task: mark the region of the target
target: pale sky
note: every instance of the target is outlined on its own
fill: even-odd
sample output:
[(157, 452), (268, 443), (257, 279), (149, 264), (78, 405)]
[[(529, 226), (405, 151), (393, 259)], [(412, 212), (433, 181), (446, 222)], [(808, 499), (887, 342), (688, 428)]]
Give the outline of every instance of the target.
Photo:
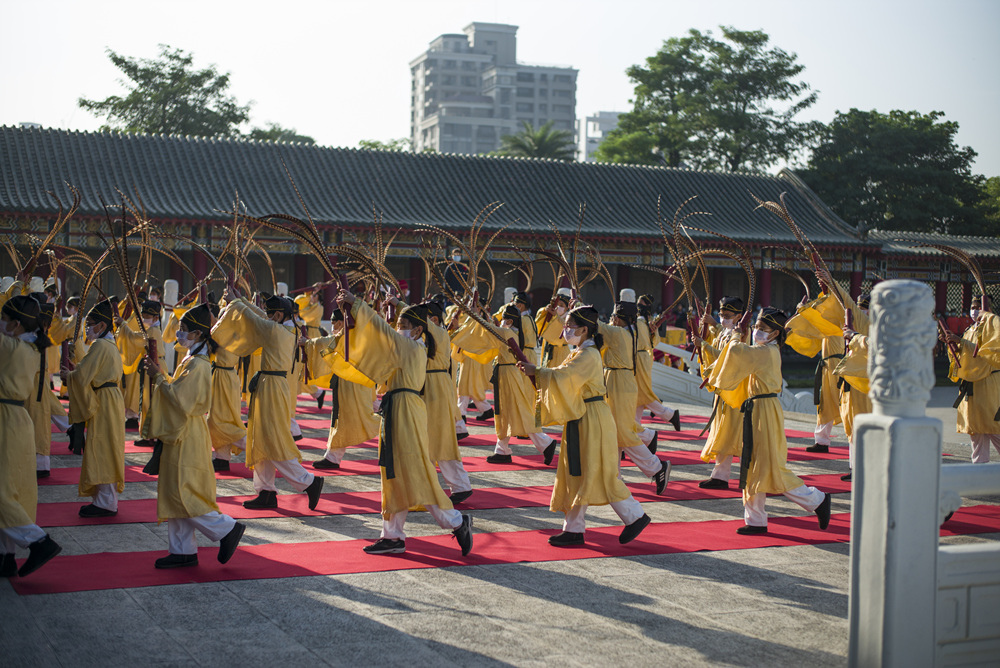
[(388, 140), (409, 135), (409, 62), (441, 33), (459, 33), (472, 21), (518, 24), (518, 59), (525, 63), (570, 65), (578, 69), (577, 117), (603, 110), (628, 111), (633, 90), (624, 70), (654, 54), (665, 39), (685, 34), (689, 28), (718, 31), (719, 24), (768, 32), (774, 45), (795, 53), (806, 67), (801, 77), (819, 92), (819, 101), (801, 117), (829, 122), (839, 109), (942, 111), (960, 126), (957, 142), (978, 152), (975, 172), (1000, 176), (1000, 0), (768, 0), (603, 0), (433, 0), (233, 2), (226, 0), (156, 2), (0, 0), (5, 37), (0, 42), (0, 126), (34, 121), (48, 127), (95, 131), (102, 122), (76, 106), (80, 96), (98, 99), (121, 92), (119, 72), (106, 57), (106, 48), (135, 57), (155, 57), (158, 42), (194, 52), (196, 68), (213, 64), (232, 75), (231, 91), (241, 103), (254, 99), (250, 124), (262, 126), (271, 120), (313, 137), (322, 145), (356, 147), (360, 139)]

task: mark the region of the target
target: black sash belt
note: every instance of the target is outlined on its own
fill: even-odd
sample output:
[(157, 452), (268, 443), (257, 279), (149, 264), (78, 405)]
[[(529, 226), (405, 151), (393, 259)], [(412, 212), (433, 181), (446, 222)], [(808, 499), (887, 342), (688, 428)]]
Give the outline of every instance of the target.
[[(81, 455), (85, 447), (86, 440), (85, 431), (85, 423), (72, 423), (66, 433), (69, 438), (69, 450), (74, 454)], [(91, 386), (94, 391), (116, 387), (120, 387), (118, 383), (114, 381), (110, 381), (98, 386)]]
[(10, 405), (25, 408), (25, 401), (19, 401), (11, 399), (0, 399), (0, 404)]
[(543, 347), (543, 353), (542, 362), (543, 366), (547, 367), (552, 358), (554, 351), (554, 346), (549, 343), (545, 343)]
[(287, 377), (287, 371), (271, 371), (259, 370), (251, 379), (248, 386), (249, 391), (251, 396), (250, 399), (248, 411), (248, 421), (253, 418), (254, 412), (254, 408), (256, 401), (256, 395), (260, 378), (262, 376), (268, 376)]
[(506, 366), (516, 366), (512, 363), (498, 363), (494, 365), (490, 381), (493, 387), (494, 399), (494, 410), (495, 416), (499, 416), (501, 413), (501, 407), (499, 385), (499, 368)]
[(953, 408), (958, 408), (962, 401), (974, 396), (974, 383), (971, 381), (961, 380), (959, 383), (959, 393), (953, 405)]
[(217, 370), (230, 371), (234, 371), (236, 367), (230, 367), (220, 366), (214, 363), (212, 363), (212, 370), (213, 372)]
[(849, 392), (853, 389), (851, 385), (842, 377), (838, 377), (837, 387), (839, 391), (844, 392), (844, 393)]
[(429, 374), (432, 373), (445, 373), (449, 372), (449, 369), (429, 369), (425, 372)]
[(395, 479), (393, 444), (393, 418), (392, 409), (395, 395), (402, 393), (412, 393), (420, 396), (420, 391), (408, 388), (398, 388), (387, 392), (383, 397), (379, 409), (379, 413), (383, 419), (380, 443), (378, 464), (385, 469), (386, 479)]
[[(578, 477), (582, 475), (582, 468), (580, 452), (580, 438), (579, 431), (581, 418), (574, 420), (568, 421), (565, 426), (562, 441), (562, 449), (566, 456), (569, 473), (571, 476)], [(584, 399), (584, 403), (591, 403), (604, 400), (604, 395), (599, 395)]]
[(339, 419), (339, 412), (340, 408), (339, 401), (339, 390), (340, 378), (334, 374), (330, 379), (331, 398), (330, 402), (331, 414), (331, 429), (335, 428)]
[(822, 358), (818, 362), (815, 371), (813, 399), (814, 397), (814, 405), (820, 406), (821, 400), (821, 390), (823, 374), (826, 360), (833, 359), (843, 359), (845, 354), (837, 354)]
[(243, 378), (242, 393), (248, 393), (249, 369), (251, 360), (250, 356), (240, 357), (239, 364), (242, 372)]
[(743, 414), (743, 443), (740, 462), (740, 475), (739, 490), (746, 489), (747, 479), (754, 453), (753, 430), (753, 405), (756, 400), (777, 397), (777, 393), (770, 393), (751, 396), (741, 405), (741, 411)]
[(93, 388), (95, 391), (97, 390), (115, 387), (120, 387), (119, 383), (115, 381), (110, 381), (98, 386), (94, 386)]

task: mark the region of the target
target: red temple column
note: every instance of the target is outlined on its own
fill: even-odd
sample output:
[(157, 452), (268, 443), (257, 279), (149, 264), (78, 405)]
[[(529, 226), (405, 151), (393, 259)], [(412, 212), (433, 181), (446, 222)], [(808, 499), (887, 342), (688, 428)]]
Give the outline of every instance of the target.
[(947, 281), (937, 281), (935, 285), (935, 311), (938, 313), (945, 313), (947, 309), (947, 291), (948, 285)]

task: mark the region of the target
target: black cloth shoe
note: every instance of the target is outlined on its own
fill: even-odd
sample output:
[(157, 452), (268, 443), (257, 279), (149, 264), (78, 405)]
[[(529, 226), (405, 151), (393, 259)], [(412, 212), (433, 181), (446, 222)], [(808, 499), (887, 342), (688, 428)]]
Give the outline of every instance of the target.
[(139, 422), (138, 418), (127, 418), (125, 422), (125, 430), (138, 430), (139, 426)]
[(826, 493), (824, 499), (818, 507), (814, 511), (818, 518), (819, 526), (820, 530), (826, 530), (830, 522), (831, 514), (832, 494)]
[(486, 458), (487, 463), (494, 464), (508, 464), (512, 463), (512, 455), (496, 454), (491, 455)]
[(672, 466), (670, 462), (664, 459), (660, 471), (654, 474), (653, 478), (657, 495), (662, 495), (668, 483)]
[(79, 511), (79, 516), (86, 518), (95, 518), (112, 517), (117, 515), (117, 511), (113, 511), (101, 508), (93, 504), (88, 504), (88, 505), (81, 507)]
[(699, 483), (699, 488), (706, 489), (729, 489), (729, 481), (718, 479), (710, 478)]
[(481, 421), (486, 421), (492, 419), (494, 419), (495, 415), (494, 409), (490, 408), (485, 411), (477, 418)]
[(650, 442), (647, 446), (651, 454), (656, 454), (658, 447), (658, 430), (653, 430), (653, 437)]
[(184, 567), (197, 566), (198, 562), (197, 554), (188, 555), (170, 554), (167, 556), (156, 560), (154, 566), (158, 569), (164, 569)]
[(457, 504), (463, 502), (469, 498), (473, 494), (473, 490), (469, 490), (465, 491), (452, 493), (449, 497), (450, 501), (454, 504)]
[(41, 470), (36, 470), (36, 479), (41, 479), (50, 477), (51, 474), (50, 470), (43, 470), (39, 469)]
[(45, 537), (29, 545), (30, 555), (18, 571), (18, 577), (24, 577), (34, 572), (62, 551), (61, 547), (47, 535)]
[(291, 437), (293, 438), (293, 441), (297, 442), (303, 439), (303, 435), (301, 434)]
[(336, 462), (333, 462), (324, 458), (320, 458), (322, 459), (317, 460), (312, 463), (312, 468), (319, 470), (335, 470), (340, 469), (340, 464)]
[(468, 437), (470, 432), (466, 431), (464, 432), (456, 432), (456, 440), (460, 441)]
[(274, 509), (278, 507), (277, 500), (277, 491), (262, 490), (255, 499), (248, 500), (243, 503), (243, 507), (250, 509)]
[(544, 449), (543, 454), (543, 460), (545, 465), (548, 466), (552, 463), (556, 450), (558, 443), (553, 439), (551, 443)]
[(472, 531), (473, 521), (470, 515), (462, 514), (462, 524), (452, 532), (458, 542), (461, 549), (462, 556), (467, 556), (471, 551), (473, 544), (473, 536)]
[(322, 411), (325, 401), (325, 391), (323, 391), (316, 397), (315, 397), (318, 409)]
[(212, 460), (213, 468), (215, 472), (224, 472), (230, 470), (230, 461), (218, 458), (213, 458)]
[(368, 554), (373, 554), (377, 555), (384, 554), (400, 554), (405, 552), (405, 541), (401, 539), (396, 540), (381, 538), (373, 544), (364, 547), (362, 550)]
[(148, 439), (139, 439), (134, 441), (134, 445), (137, 447), (146, 447), (151, 448), (155, 447), (155, 441)]
[(218, 556), (219, 563), (224, 564), (230, 560), (234, 553), (244, 534), (246, 527), (244, 524), (237, 522), (231, 531), (220, 540)]
[(645, 514), (644, 515), (632, 523), (624, 527), (619, 537), (620, 544), (627, 544), (633, 540), (650, 524), (651, 520), (649, 516)]
[(829, 446), (817, 443), (813, 445), (805, 448), (806, 451), (812, 453), (829, 453)]
[(318, 476), (314, 476), (314, 480), (310, 484), (304, 491), (307, 495), (308, 499), (308, 506), (310, 510), (315, 510), (319, 500), (324, 484), (324, 479)]
[(675, 410), (674, 414), (669, 421), (677, 432), (681, 431), (680, 418), (679, 410)]
[(564, 532), (549, 537), (548, 541), (550, 545), (558, 547), (564, 547), (584, 544), (584, 533)]
[(14, 553), (4, 553), (0, 559), (0, 577), (9, 578), (17, 576), (17, 567)]
[(945, 516), (944, 521), (945, 522), (949, 521), (952, 517), (954, 515), (954, 511), (952, 512), (950, 512)]
[(840, 478), (842, 481), (846, 481), (851, 482), (852, 480), (852, 473), (848, 473)]
[(738, 528), (736, 532), (741, 535), (759, 535), (767, 533), (767, 527), (747, 525)]

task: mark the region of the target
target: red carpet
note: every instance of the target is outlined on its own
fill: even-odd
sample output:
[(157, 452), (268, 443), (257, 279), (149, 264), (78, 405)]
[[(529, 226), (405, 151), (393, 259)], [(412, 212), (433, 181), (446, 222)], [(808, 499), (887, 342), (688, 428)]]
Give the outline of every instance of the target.
[[(618, 545), (619, 526), (588, 529), (586, 545), (573, 548), (553, 548), (545, 540), (553, 531), (523, 531), (475, 535), (474, 553), (463, 559), (451, 534), (408, 539), (406, 555), (368, 556), (360, 550), (369, 540), (352, 540), (290, 544), (286, 543), (241, 547), (228, 565), (217, 564), (215, 547), (200, 549), (200, 566), (169, 570), (154, 570), (152, 562), (166, 552), (106, 553), (58, 557), (33, 576), (10, 580), (19, 594), (39, 594), (190, 583), (374, 572), (457, 566), (562, 561), (601, 557), (648, 555), (848, 542), (849, 538), (849, 514), (835, 514), (828, 531), (818, 531), (814, 517), (779, 518), (770, 522), (768, 535), (742, 537), (734, 532), (744, 521), (738, 520), (651, 524), (638, 539), (627, 545)], [(1000, 531), (1000, 508), (992, 505), (962, 508), (940, 533), (946, 535), (986, 533)]]
[[(303, 494), (279, 494), (279, 508), (275, 510), (254, 510), (243, 508), (242, 503), (256, 495), (236, 496), (221, 496), (216, 499), (221, 512), (237, 519), (296, 517), (379, 513), (381, 506), (380, 492), (335, 492), (323, 494), (315, 510), (308, 510), (307, 497)], [(157, 522), (156, 499), (120, 500), (118, 514), (112, 518), (89, 519), (79, 517), (78, 512), (83, 502), (39, 503), (37, 511), (37, 523), (43, 527), (143, 523)], [(458, 507), (463, 510), (505, 509), (548, 506), (551, 494), (551, 486), (532, 486), (483, 488), (476, 489), (471, 497)], [(698, 481), (677, 481), (669, 484), (664, 496), (656, 496), (651, 483), (628, 484), (636, 500), (644, 503), (732, 498), (739, 499), (741, 495), (734, 481), (729, 490), (706, 490), (698, 487)], [(803, 476), (804, 482), (830, 493), (850, 492), (850, 483), (841, 481), (838, 474)]]

